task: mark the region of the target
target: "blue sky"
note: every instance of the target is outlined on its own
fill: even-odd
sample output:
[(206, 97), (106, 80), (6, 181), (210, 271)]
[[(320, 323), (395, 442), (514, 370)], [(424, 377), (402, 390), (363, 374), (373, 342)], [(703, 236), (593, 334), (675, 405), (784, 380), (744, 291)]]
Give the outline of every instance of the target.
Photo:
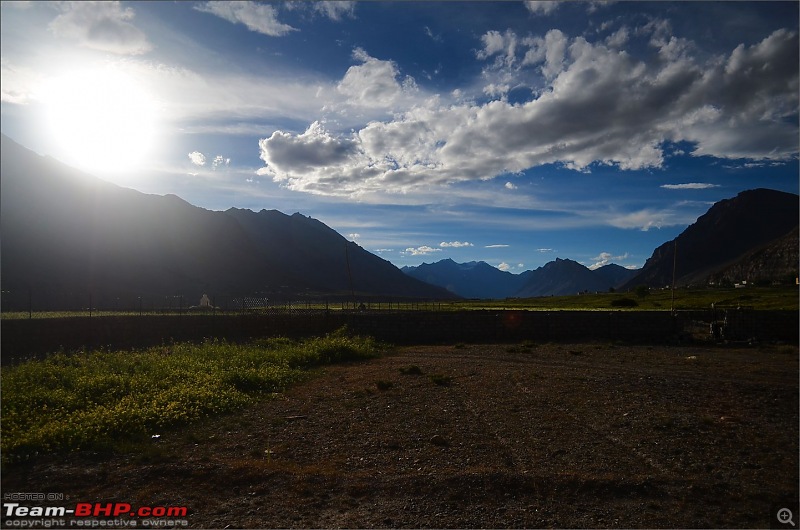
[(561, 257), (595, 267), (608, 262), (639, 268), (659, 244), (675, 237), (716, 201), (759, 186), (798, 193), (798, 2), (536, 2), (274, 2), (2, 2), (2, 132), (36, 152), (49, 155), (105, 179), (146, 193), (177, 194), (195, 205), (219, 211), (232, 207), (300, 212), (316, 218), (399, 267), (450, 258), (460, 262), (482, 260), (515, 274)]

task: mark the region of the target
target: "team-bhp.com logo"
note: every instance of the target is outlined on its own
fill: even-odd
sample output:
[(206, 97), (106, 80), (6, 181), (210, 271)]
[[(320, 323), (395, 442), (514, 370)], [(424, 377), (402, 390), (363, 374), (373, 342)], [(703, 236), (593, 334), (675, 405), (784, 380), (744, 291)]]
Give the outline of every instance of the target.
[(188, 527), (187, 515), (189, 509), (185, 506), (145, 506), (135, 507), (127, 503), (76, 503), (74, 508), (59, 506), (28, 506), (15, 502), (3, 502), (3, 526), (21, 528), (94, 527), (134, 527), (138, 526), (151, 527)]

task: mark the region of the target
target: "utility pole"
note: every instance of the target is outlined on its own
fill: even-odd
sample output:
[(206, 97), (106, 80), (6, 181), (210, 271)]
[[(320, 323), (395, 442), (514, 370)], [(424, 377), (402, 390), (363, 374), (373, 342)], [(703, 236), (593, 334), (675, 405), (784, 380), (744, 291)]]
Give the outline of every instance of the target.
[(346, 264), (348, 276), (350, 290), (351, 292), (351, 296), (353, 304), (353, 308), (355, 308), (355, 298), (353, 284), (351, 271), (349, 259), (349, 248), (348, 242), (345, 242), (345, 250)]
[(676, 272), (677, 250), (677, 238), (674, 243), (673, 260), (673, 269), (672, 282), (671, 305), (671, 312), (674, 316), (675, 312), (674, 306), (675, 298), (675, 290)]

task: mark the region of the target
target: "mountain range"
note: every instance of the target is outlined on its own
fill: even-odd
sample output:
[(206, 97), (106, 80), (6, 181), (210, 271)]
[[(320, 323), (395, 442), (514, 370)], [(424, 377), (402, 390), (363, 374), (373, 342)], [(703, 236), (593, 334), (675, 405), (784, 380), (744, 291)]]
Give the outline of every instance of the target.
[(715, 204), (675, 239), (656, 248), (641, 270), (635, 272), (613, 264), (591, 270), (570, 259), (558, 259), (534, 270), (515, 275), (481, 262), (457, 263), (451, 260), (401, 269), (346, 239), (322, 222), (298, 213), (289, 216), (276, 210), (254, 211), (234, 208), (221, 212), (196, 207), (174, 195), (149, 195), (104, 181), (32, 152), (2, 134), (0, 178), (0, 225), (3, 229), (0, 268), (3, 291), (35, 291), (39, 294), (94, 293), (100, 297), (180, 295), (198, 299), (202, 293), (276, 298), (369, 296), (426, 299), (531, 297), (634, 288), (640, 284), (660, 288), (671, 284), (674, 274), (676, 285), (698, 285), (752, 281), (762, 282), (789, 281), (798, 275), (798, 195), (766, 189), (749, 190)]
[(100, 297), (185, 294), (190, 299), (199, 299), (201, 294), (254, 295), (290, 297), (300, 295), (378, 296), (435, 299), (453, 298), (452, 293), (409, 277), (389, 262), (375, 256), (315, 219), (296, 213), (290, 216), (274, 210), (249, 211), (233, 208), (222, 213), (193, 206), (175, 195), (150, 195), (121, 187), (80, 172), (55, 160), (35, 154), (2, 135), (0, 222), (2, 229), (1, 265), (3, 290), (30, 289), (40, 293), (96, 293)]
[(638, 270), (630, 270), (615, 264), (609, 264), (594, 270), (572, 260), (558, 258), (541, 267), (518, 274), (502, 271), (482, 261), (459, 264), (450, 259), (414, 267), (402, 267), (403, 272), (420, 280), (443, 287), (460, 296), (467, 298), (493, 299), (515, 297), (529, 297), (576, 294), (587, 291), (607, 291), (624, 283), (636, 274)]
[(455, 263), (451, 259), (402, 269), (405, 273), (426, 282), (438, 285), (466, 298), (482, 298), (531, 297), (607, 291), (612, 288), (625, 291), (641, 285), (656, 288), (671, 286), (674, 272), (676, 286), (730, 285), (742, 282), (765, 283), (794, 283), (798, 275), (798, 195), (769, 189), (756, 189), (742, 192), (735, 197), (717, 202), (676, 238), (656, 248), (641, 270), (629, 270), (614, 263), (592, 270), (572, 260), (557, 259), (537, 269), (516, 275), (501, 271), (483, 262)]

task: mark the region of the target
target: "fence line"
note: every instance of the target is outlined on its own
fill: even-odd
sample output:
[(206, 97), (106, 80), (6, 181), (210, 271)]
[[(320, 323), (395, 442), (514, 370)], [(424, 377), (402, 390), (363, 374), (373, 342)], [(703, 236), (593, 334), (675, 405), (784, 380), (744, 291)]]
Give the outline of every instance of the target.
[(1, 313), (27, 313), (28, 318), (33, 318), (35, 314), (54, 313), (66, 313), (78, 315), (95, 316), (114, 314), (123, 315), (181, 314), (194, 313), (266, 314), (294, 312), (345, 311), (419, 310), (431, 311), (443, 309), (448, 303), (436, 300), (432, 300), (371, 295), (367, 296), (336, 295), (326, 296), (315, 295), (297, 296), (280, 295), (266, 296), (262, 294), (244, 295), (218, 295), (212, 293), (190, 297), (183, 294), (165, 295), (111, 295), (91, 293), (58, 292), (18, 289), (14, 290), (3, 290), (0, 305)]

